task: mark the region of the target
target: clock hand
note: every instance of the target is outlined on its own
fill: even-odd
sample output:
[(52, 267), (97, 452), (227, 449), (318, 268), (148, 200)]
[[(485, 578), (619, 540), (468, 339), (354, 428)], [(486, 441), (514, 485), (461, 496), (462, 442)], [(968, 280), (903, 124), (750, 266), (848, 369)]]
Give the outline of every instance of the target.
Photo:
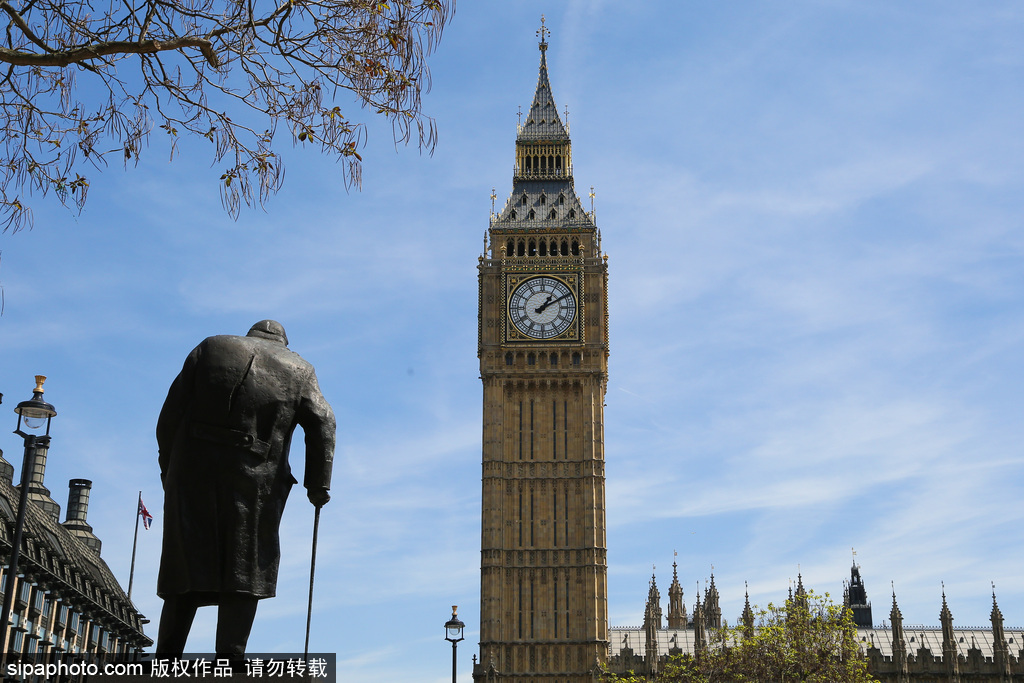
[(567, 297), (571, 295), (571, 292), (568, 292), (557, 299), (551, 300), (550, 296), (554, 296), (549, 294), (549, 300), (543, 304), (538, 308), (534, 310), (537, 314), (541, 313), (550, 305), (558, 302)]

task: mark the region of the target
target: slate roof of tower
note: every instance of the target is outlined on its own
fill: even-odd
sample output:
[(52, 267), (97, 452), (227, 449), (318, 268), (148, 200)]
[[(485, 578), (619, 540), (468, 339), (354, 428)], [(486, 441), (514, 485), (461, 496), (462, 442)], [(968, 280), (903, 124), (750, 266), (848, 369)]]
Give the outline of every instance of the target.
[(542, 40), (540, 44), (541, 56), (538, 81), (532, 105), (529, 111), (526, 122), (519, 131), (518, 140), (568, 140), (569, 136), (559, 116), (553, 97), (547, 70), (546, 55), (547, 42)]
[[(513, 190), (492, 226), (494, 229), (530, 227), (549, 230), (582, 229), (590, 229), (594, 227), (594, 223), (590, 215), (586, 212), (574, 190), (571, 181), (564, 179), (545, 179), (547, 180), (517, 181)], [(559, 196), (564, 196), (564, 203), (558, 204)], [(534, 218), (529, 218), (530, 210), (534, 210)], [(555, 217), (551, 217), (551, 210), (555, 210)], [(525, 195), (526, 203), (522, 203)]]
[[(530, 179), (518, 178), (514, 180), (513, 189), (501, 210), (497, 213), (491, 227), (498, 230), (507, 229), (521, 230), (525, 228), (540, 231), (585, 230), (596, 228), (593, 218), (584, 207), (575, 190), (571, 171), (561, 178)], [(557, 140), (568, 141), (570, 137), (559, 116), (554, 100), (548, 75), (546, 59), (547, 42), (543, 39), (539, 46), (541, 53), (538, 81), (534, 97), (526, 123), (519, 127), (517, 141)], [(533, 218), (529, 218), (531, 209), (535, 213)], [(564, 198), (562, 203), (557, 203), (560, 196)]]

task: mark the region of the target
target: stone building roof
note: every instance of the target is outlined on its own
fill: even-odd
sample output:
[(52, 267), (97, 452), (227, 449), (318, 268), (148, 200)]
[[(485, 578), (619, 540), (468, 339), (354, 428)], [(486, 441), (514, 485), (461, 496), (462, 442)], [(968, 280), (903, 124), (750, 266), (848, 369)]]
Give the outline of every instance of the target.
[[(135, 609), (109, 567), (100, 555), (100, 544), (85, 521), (86, 510), (80, 510), (80, 516), (63, 524), (59, 522), (59, 507), (47, 495), (43, 498), (31, 492), (27, 505), (18, 573), (61, 598), (79, 612), (85, 614), (122, 639), (140, 648), (148, 647), (152, 642), (143, 631), (144, 616)], [(0, 522), (0, 556), (9, 558), (21, 488), (12, 484), (13, 467), (0, 454)], [(80, 484), (91, 484), (84, 480), (71, 480)]]

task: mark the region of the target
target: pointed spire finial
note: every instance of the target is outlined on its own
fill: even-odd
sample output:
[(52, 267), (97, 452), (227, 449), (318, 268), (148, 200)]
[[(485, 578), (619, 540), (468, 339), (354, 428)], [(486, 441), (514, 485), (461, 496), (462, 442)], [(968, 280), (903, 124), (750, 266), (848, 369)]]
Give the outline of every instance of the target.
[(540, 46), (541, 51), (545, 51), (547, 48), (547, 44), (546, 37), (550, 34), (550, 30), (546, 27), (545, 22), (545, 17), (542, 13), (541, 22), (541, 27), (538, 29), (537, 34), (541, 39)]

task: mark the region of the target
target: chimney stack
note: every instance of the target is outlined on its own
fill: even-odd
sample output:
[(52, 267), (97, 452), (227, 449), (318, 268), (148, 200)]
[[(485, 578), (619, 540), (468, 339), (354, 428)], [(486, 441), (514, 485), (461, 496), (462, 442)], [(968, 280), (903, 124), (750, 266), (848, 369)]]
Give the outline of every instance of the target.
[(92, 485), (92, 481), (85, 479), (71, 479), (69, 483), (69, 494), (67, 510), (67, 518), (63, 525), (68, 531), (80, 539), (99, 556), (102, 543), (95, 535), (91, 526), (87, 521), (89, 498)]
[(52, 498), (49, 490), (43, 485), (48, 454), (48, 448), (37, 446), (34, 466), (30, 476), (28, 492), (29, 498), (45, 512), (54, 522), (59, 523), (60, 507)]

